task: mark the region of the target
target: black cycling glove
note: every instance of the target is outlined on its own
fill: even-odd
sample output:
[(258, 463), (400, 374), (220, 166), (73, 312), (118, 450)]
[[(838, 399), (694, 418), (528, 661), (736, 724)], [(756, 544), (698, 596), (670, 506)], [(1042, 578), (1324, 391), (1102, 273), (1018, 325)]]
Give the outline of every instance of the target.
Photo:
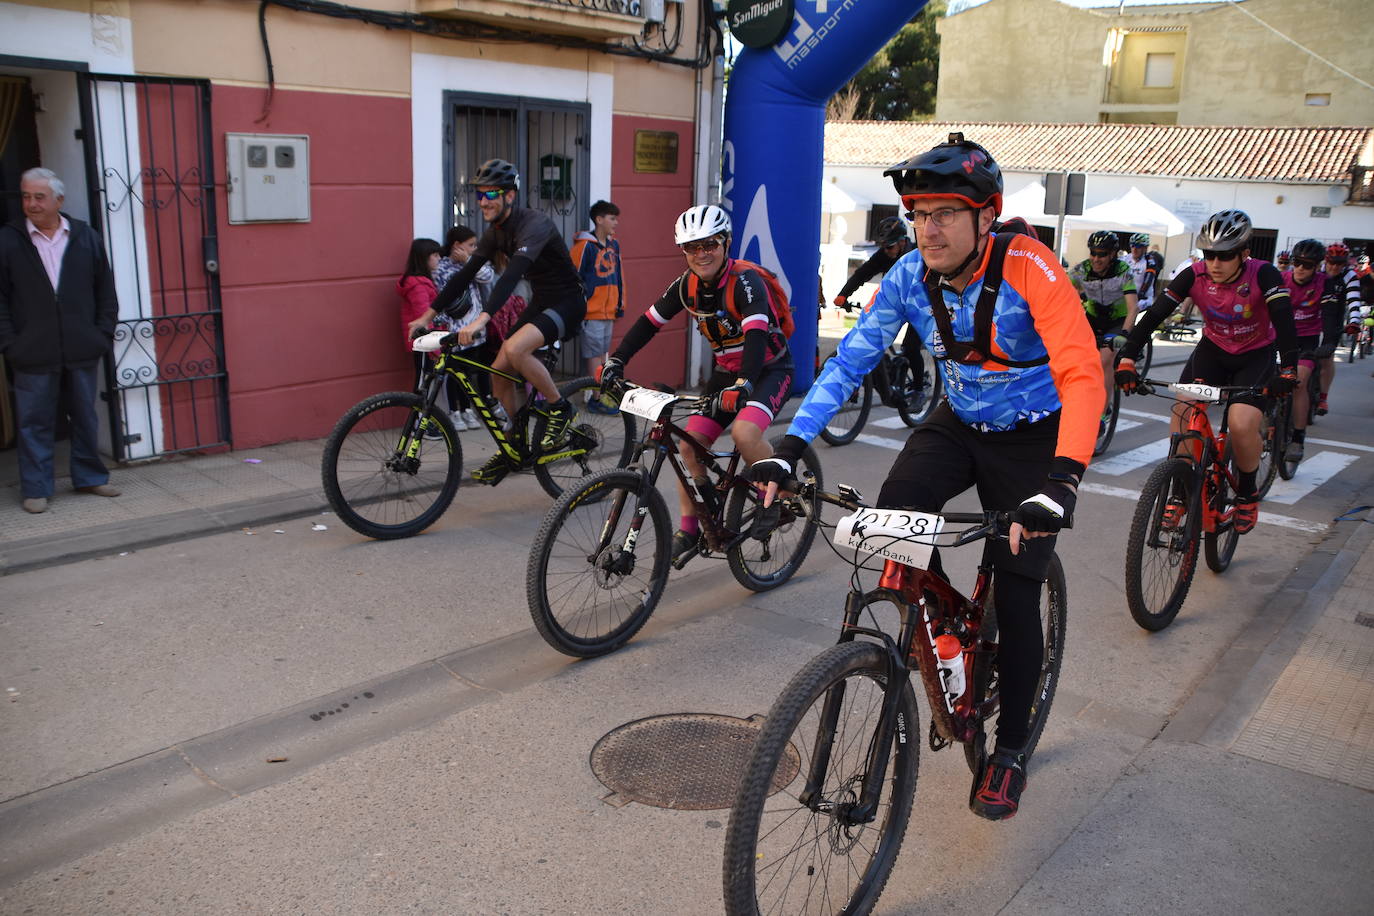
[(754, 463), (749, 470), (749, 477), (757, 483), (776, 483), (781, 485), (794, 477), (796, 468), (806, 448), (806, 442), (797, 436), (785, 435), (771, 457)]
[(1065, 457), (1055, 457), (1052, 470), (1040, 492), (1022, 502), (1016, 512), (1016, 518), (1027, 531), (1055, 533), (1064, 528), (1072, 528), (1072, 517), (1076, 502), (1076, 487), (1085, 468), (1082, 464)]

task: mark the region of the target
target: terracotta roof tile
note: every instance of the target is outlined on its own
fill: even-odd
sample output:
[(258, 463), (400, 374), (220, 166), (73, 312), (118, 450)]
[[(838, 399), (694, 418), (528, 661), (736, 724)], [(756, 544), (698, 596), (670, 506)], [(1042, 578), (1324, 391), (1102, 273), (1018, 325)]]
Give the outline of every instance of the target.
[(1019, 171), (1064, 171), (1291, 183), (1348, 184), (1352, 164), (1374, 165), (1374, 127), (1270, 127), (1103, 124), (834, 121), (826, 123), (825, 162), (830, 165), (857, 165), (886, 167), (940, 142), (955, 129), (987, 147), (1004, 169)]

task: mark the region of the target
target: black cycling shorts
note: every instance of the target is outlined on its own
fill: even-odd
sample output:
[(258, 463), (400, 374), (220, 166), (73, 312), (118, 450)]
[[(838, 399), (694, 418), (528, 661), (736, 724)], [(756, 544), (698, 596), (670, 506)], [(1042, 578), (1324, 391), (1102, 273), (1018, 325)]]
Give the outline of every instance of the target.
[[(1179, 377), (1179, 381), (1185, 383), (1199, 382), (1216, 386), (1262, 386), (1268, 383), (1275, 370), (1276, 349), (1273, 344), (1236, 354), (1226, 351), (1204, 336), (1187, 361)], [(1266, 407), (1266, 399), (1262, 393), (1240, 393), (1230, 397), (1230, 402), (1247, 404), (1261, 410)]]
[(1298, 346), (1299, 359), (1313, 365), (1317, 362), (1316, 350), (1320, 347), (1321, 339), (1321, 334), (1316, 335), (1302, 335), (1297, 338)]
[[(768, 414), (770, 422), (775, 418), (791, 391), (795, 378), (795, 370), (789, 358), (774, 365), (767, 365), (754, 385), (746, 402)], [(704, 387), (703, 394), (709, 396), (714, 395), (734, 384), (738, 374), (716, 367)], [(737, 414), (718, 410), (704, 414), (723, 428), (728, 426)]]
[[(1044, 420), (1008, 431), (981, 432), (961, 422), (946, 402), (940, 403), (927, 422), (913, 430), (881, 488), (877, 505), (882, 508), (906, 508), (927, 512), (939, 512), (949, 500), (975, 486), (984, 509), (1013, 510), (1044, 487), (1056, 451), (1060, 417), (1058, 411)], [(1046, 578), (1056, 538), (1051, 536), (1022, 541), (1020, 554), (1013, 556), (1006, 540), (987, 540), (993, 567), (1040, 581)]]
[(551, 305), (546, 305), (538, 301), (532, 302), (521, 315), (512, 328), (512, 332), (527, 324), (532, 324), (543, 334), (545, 345), (550, 345), (556, 341), (570, 339), (580, 333), (583, 320), (585, 319), (587, 308), (585, 298), (573, 297)]
[(1096, 338), (1097, 345), (1099, 349), (1109, 348), (1109, 344), (1104, 338), (1109, 335), (1121, 332), (1124, 328), (1125, 316), (1100, 318), (1089, 314), (1088, 320)]

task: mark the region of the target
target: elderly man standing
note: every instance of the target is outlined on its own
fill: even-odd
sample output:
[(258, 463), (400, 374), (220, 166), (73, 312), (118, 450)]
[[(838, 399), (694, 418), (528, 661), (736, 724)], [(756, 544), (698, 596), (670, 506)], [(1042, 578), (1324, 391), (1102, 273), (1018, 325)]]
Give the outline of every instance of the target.
[[(114, 498), (121, 493), (108, 484), (109, 474), (97, 453), (98, 422), (96, 407), (99, 360), (110, 350), (119, 310), (112, 275), (100, 236), (86, 223), (61, 213), (65, 186), (52, 170), (35, 168), (22, 173), (20, 187), (25, 218), (0, 227), (0, 351), (13, 366), (17, 416), (20, 478), (25, 512), (44, 513), (54, 490), (54, 442), (59, 410), (65, 406), (70, 423), (70, 474), (76, 491)], [(68, 397), (64, 406), (61, 396), (65, 385)]]

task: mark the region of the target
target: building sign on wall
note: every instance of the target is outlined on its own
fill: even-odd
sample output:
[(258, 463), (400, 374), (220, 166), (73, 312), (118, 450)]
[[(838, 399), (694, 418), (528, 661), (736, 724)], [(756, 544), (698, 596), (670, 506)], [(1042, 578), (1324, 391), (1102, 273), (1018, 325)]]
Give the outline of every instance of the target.
[(634, 149), (634, 171), (640, 173), (676, 173), (678, 169), (678, 155), (679, 133), (672, 131), (638, 130), (635, 132)]
[(1310, 218), (1330, 218), (1331, 214), (1331, 208), (1324, 206), (1312, 206), (1310, 209)]
[(1210, 201), (1190, 199), (1178, 199), (1173, 210), (1176, 216), (1191, 228), (1199, 227), (1212, 213)]
[(731, 35), (743, 45), (753, 48), (767, 48), (779, 41), (792, 25), (794, 17), (794, 0), (729, 0), (726, 17)]

